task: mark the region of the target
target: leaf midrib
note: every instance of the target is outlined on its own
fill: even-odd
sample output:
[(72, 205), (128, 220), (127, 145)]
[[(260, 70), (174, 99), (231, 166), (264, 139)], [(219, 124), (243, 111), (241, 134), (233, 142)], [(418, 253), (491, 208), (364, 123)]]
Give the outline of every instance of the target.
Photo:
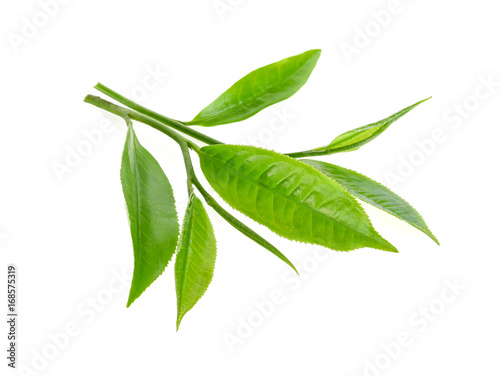
[[(242, 108), (251, 104), (257, 100), (258, 98), (263, 96), (267, 93), (271, 91), (277, 86), (285, 83), (294, 77), (303, 67), (311, 58), (311, 56), (296, 72), (283, 81), (278, 82), (272, 85), (262, 94), (253, 96), (249, 101), (244, 104), (239, 104), (234, 107), (229, 111), (224, 114), (228, 116), (233, 114), (238, 111)], [(205, 122), (211, 121), (217, 118), (223, 116), (221, 115), (213, 115), (213, 116), (205, 118)], [(227, 90), (225, 93), (222, 94), (226, 94)]]
[[(182, 278), (181, 287), (179, 290), (179, 305), (178, 309), (182, 308), (182, 304), (184, 293), (185, 281), (185, 277), (187, 269), (189, 253), (189, 247), (191, 240), (191, 233), (193, 218), (194, 200), (189, 209), (189, 215), (188, 220), (186, 223), (186, 234), (189, 236), (183, 236), (186, 241), (184, 245), (181, 242), (181, 247), (179, 253), (184, 251), (186, 253), (184, 261), (182, 267)], [(184, 230), (182, 234), (184, 235)]]
[[(136, 144), (136, 139), (135, 134), (131, 128), (132, 141), (133, 143), (134, 173), (136, 187), (136, 191), (137, 195), (136, 202), (137, 224), (136, 235), (138, 239), (138, 249), (140, 249), (142, 244), (141, 235), (142, 222), (141, 217), (141, 213), (140, 209), (142, 206), (140, 182), (141, 182), (139, 170), (138, 166), (139, 160), (137, 156), (138, 148)], [(142, 262), (142, 258), (140, 254), (138, 254), (138, 260), (137, 265), (134, 269), (134, 276), (135, 274), (135, 270), (137, 270), (137, 275), (141, 274), (140, 273), (140, 269)]]
[[(200, 152), (207, 156), (212, 160), (232, 171), (238, 175), (260, 186), (273, 193), (283, 197), (305, 208), (311, 212), (316, 213), (323, 217), (329, 221), (332, 221), (350, 230), (359, 234), (365, 238), (367, 238), (377, 242), (377, 243), (384, 244), (377, 240), (350, 227), (345, 224), (325, 215), (318, 211), (313, 211), (313, 209), (303, 203), (292, 198), (280, 192), (271, 189), (267, 186), (241, 173), (237, 170), (229, 166), (212, 156), (200, 150)], [(340, 185), (339, 184), (340, 189), (343, 189)], [(337, 185), (339, 183), (333, 182)], [(348, 192), (344, 189), (348, 193)]]

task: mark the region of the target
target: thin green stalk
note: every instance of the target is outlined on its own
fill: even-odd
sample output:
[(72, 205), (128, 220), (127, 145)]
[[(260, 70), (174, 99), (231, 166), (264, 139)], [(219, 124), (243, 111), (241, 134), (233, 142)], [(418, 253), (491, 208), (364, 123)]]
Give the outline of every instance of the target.
[(154, 128), (169, 136), (179, 144), (185, 143), (188, 141), (178, 133), (173, 130), (167, 126), (145, 115), (139, 113), (114, 104), (102, 98), (92, 95), (87, 95), (84, 100), (84, 102), (89, 103), (106, 111), (110, 112), (119, 116), (123, 118), (128, 117), (133, 120), (137, 120)]
[(199, 150), (198, 146), (183, 137), (175, 131), (161, 123), (144, 115), (117, 105), (94, 95), (87, 95), (84, 100), (84, 102), (89, 103), (93, 105), (123, 118), (129, 126), (131, 120), (136, 120), (152, 127), (167, 135), (175, 141), (177, 142), (181, 149), (185, 161), (189, 161), (189, 163), (185, 163), (187, 178), (188, 194), (192, 194), (192, 183), (196, 178), (189, 154), (189, 146), (195, 150)]
[(181, 122), (167, 117), (142, 106), (131, 100), (123, 96), (102, 84), (99, 83), (93, 87), (113, 99), (130, 108), (155, 120), (192, 137), (209, 145), (218, 144), (224, 144), (222, 142), (210, 137), (191, 128)]
[(285, 155), (286, 155), (293, 158), (299, 158), (315, 156), (319, 156), (332, 154), (336, 153), (328, 150), (324, 151), (323, 151), (311, 149), (312, 150), (303, 151), (299, 152), (285, 153)]

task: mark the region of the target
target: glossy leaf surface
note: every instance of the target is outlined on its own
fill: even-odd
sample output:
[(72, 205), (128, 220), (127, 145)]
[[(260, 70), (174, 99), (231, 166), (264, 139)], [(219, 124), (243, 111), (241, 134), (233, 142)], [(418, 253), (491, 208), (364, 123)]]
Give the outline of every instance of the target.
[(212, 225), (201, 201), (192, 193), (185, 215), (175, 265), (175, 272), (177, 299), (177, 329), (178, 329), (182, 319), (187, 312), (194, 306), (203, 295), (207, 289), (212, 279), (216, 256), (216, 241)]
[(154, 158), (139, 142), (130, 123), (122, 158), (121, 173), (121, 181), (126, 203), (132, 237), (134, 253), (134, 270), (132, 283), (127, 306), (131, 305), (164, 270), (175, 251), (179, 233), (179, 227), (172, 188), (166, 176), (158, 163)]
[(312, 166), (334, 180), (345, 188), (348, 192), (362, 200), (406, 222), (425, 233), (439, 245), (438, 239), (432, 233), (421, 216), (410, 204), (386, 187), (379, 183), (357, 172), (338, 166), (321, 161), (303, 159), (302, 161)]
[(396, 252), (398, 251), (374, 230), (369, 219), (355, 199), (340, 185), (305, 163), (272, 151), (249, 146), (227, 145), (213, 145), (201, 148), (199, 152), (201, 167), (208, 181), (217, 193), (231, 206), (280, 235), (286, 238), (307, 243), (319, 244), (332, 249), (344, 251), (367, 247)]
[(190, 125), (213, 126), (241, 121), (250, 117), (267, 107), (291, 97), (306, 83), (319, 58), (321, 50), (310, 50), (301, 54), (284, 59), (253, 71), (238, 81), (203, 110), (191, 121), (186, 123)]

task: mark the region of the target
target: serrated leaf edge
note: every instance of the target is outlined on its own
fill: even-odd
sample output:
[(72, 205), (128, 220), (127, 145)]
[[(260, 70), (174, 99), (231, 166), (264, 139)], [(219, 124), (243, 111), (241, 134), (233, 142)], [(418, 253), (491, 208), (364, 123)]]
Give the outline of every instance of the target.
[[(383, 244), (384, 241), (388, 248), (392, 248), (393, 250), (388, 250), (370, 247), (368, 246), (355, 248), (347, 250), (336, 250), (334, 251), (347, 252), (364, 248), (369, 248), (396, 253), (398, 253), (398, 251), (391, 243), (381, 236), (370, 221), (370, 225), (375, 234), (379, 236), (382, 241), (383, 242), (377, 241)], [(296, 242), (304, 244), (308, 244), (317, 245), (316, 243), (310, 242), (305, 242), (289, 239), (277, 233), (273, 230), (259, 223), (252, 218), (241, 212), (229, 203), (228, 203), (216, 192), (219, 196), (225, 202), (235, 210), (249, 218), (258, 224), (267, 228), (280, 237), (286, 239), (290, 241)], [(254, 148), (262, 150), (272, 151), (277, 153), (287, 158), (296, 162), (300, 162), (305, 165), (307, 169), (311, 169), (315, 171), (320, 172), (316, 169), (302, 161), (277, 152), (273, 150), (252, 146)], [(354, 196), (350, 193), (341, 185), (332, 179), (330, 178), (338, 187), (339, 189), (344, 191), (348, 196), (352, 197), (355, 202), (356, 200)], [(364, 208), (360, 204), (359, 206), (360, 210), (369, 218)], [(225, 145), (232, 146), (247, 146), (249, 145), (227, 144)], [(359, 234), (366, 238), (371, 238), (364, 234), (360, 233)], [(203, 147), (197, 152), (198, 154), (203, 152)], [(339, 222), (342, 226), (347, 227), (347, 226)], [(209, 157), (213, 158), (212, 156), (205, 153)], [(332, 248), (324, 247), (330, 249)], [(348, 229), (353, 230), (351, 228)], [(354, 230), (353, 231), (358, 232)]]
[[(412, 208), (426, 226), (426, 229), (419, 226), (410, 222), (396, 214), (389, 211), (383, 208), (374, 205), (361, 197), (358, 197), (355, 193), (349, 192), (352, 195), (358, 199), (364, 202), (397, 218), (405, 222), (421, 231), (425, 234), (429, 236), (433, 241), (440, 245), (438, 240), (431, 231), (428, 227), (425, 221), (420, 213), (410, 204), (400, 196), (391, 190), (387, 187), (375, 180), (370, 178), (363, 174), (353, 170), (346, 168), (342, 166), (334, 165), (334, 166), (343, 168), (344, 169), (355, 174), (361, 175), (362, 177), (387, 189), (402, 201)], [(335, 179), (329, 176), (320, 170), (318, 170), (333, 180), (339, 184)], [(328, 162), (320, 161), (321, 162), (329, 164)], [(300, 160), (304, 161), (307, 159), (302, 159)], [(317, 160), (310, 160), (315, 162)]]

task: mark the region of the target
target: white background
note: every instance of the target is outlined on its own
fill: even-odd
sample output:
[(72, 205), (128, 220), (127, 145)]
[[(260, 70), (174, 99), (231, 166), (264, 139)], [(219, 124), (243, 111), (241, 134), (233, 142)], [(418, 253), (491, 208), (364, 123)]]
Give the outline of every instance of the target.
[[(46, 10), (36, 1), (3, 2), (0, 12), (2, 40), (0, 65), (2, 116), (0, 151), (2, 185), (0, 199), (0, 283), (6, 284), (6, 266), (13, 262), (19, 269), (19, 319), (18, 366), (25, 366), (25, 375), (116, 375), (159, 374), (191, 375), (203, 373), (222, 375), (446, 375), (497, 374), (500, 331), (498, 221), (498, 144), (500, 113), (500, 62), (498, 9), (494, 1), (409, 0), (391, 1), (168, 1), (71, 1)], [(247, 121), (205, 130), (212, 136), (233, 143), (247, 143), (286, 152), (321, 146), (346, 130), (381, 119), (421, 99), (434, 97), (391, 126), (380, 138), (356, 152), (322, 158), (359, 171), (384, 183), (399, 175), (393, 189), (417, 208), (443, 245), (438, 246), (418, 230), (376, 209), (366, 208), (376, 228), (400, 250), (399, 255), (370, 249), (339, 253), (283, 240), (263, 227), (244, 219), (286, 254), (302, 270), (302, 280), (295, 280), (285, 264), (232, 229), (209, 208), (219, 243), (214, 281), (198, 305), (186, 315), (179, 332), (175, 332), (176, 300), (172, 264), (129, 310), (125, 306), (130, 282), (117, 282), (115, 275), (133, 271), (132, 248), (118, 172), (126, 127), (122, 122), (81, 101), (99, 81), (171, 117), (188, 120), (242, 76), (256, 68), (312, 48), (323, 48), (322, 56), (308, 83), (293, 98), (267, 109)], [(175, 190), (180, 216), (186, 204), (185, 178), (178, 146), (161, 134), (137, 124), (137, 135), (163, 166)], [(53, 168), (67, 163), (68, 154), (86, 142), (85, 132), (98, 132), (103, 138), (60, 177)], [(264, 319), (254, 303), (267, 303), (272, 295), (281, 296)], [(441, 133), (440, 143), (426, 143), (429, 152), (425, 156), (416, 144)], [(6, 334), (0, 334), (2, 376), (6, 371)], [(389, 345), (403, 332), (408, 334), (404, 345)], [(108, 120), (113, 128), (106, 135), (98, 129)], [(2, 292), (0, 312), (6, 311), (6, 296)], [(447, 286), (457, 283), (461, 286), (454, 295)], [(347, 45), (357, 49), (350, 55), (343, 52)], [(71, 339), (60, 333), (72, 327)], [(419, 310), (430, 308), (427, 320)], [(25, 24), (35, 21), (35, 31)], [(284, 121), (276, 115), (288, 113)]]

